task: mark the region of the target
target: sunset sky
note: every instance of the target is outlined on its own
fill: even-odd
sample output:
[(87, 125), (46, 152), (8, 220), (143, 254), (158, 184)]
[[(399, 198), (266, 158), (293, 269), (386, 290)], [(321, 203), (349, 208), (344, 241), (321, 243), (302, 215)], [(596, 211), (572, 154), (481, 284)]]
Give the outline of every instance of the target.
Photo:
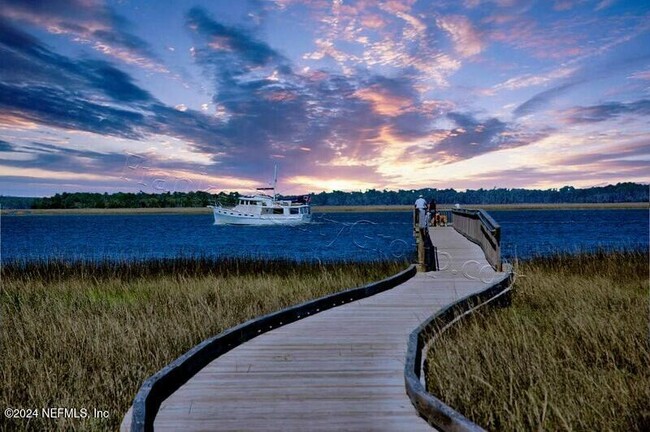
[(523, 0), (349, 1), (345, 0), (203, 1), (1, 0), (0, 5), (0, 195), (46, 196), (65, 191), (248, 191), (271, 180), (274, 163), (279, 166), (280, 193), (300, 193), (336, 190), (508, 187), (545, 188), (567, 186), (585, 187), (628, 181), (650, 183), (650, 2), (623, 0)]

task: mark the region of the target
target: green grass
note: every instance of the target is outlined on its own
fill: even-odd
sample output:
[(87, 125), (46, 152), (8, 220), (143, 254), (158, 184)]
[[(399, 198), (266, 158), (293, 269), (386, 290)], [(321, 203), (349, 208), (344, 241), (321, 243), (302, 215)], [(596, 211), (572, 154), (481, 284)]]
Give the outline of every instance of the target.
[(406, 268), (404, 263), (339, 264), (297, 263), (282, 261), (221, 260), (187, 258), (124, 263), (106, 262), (71, 263), (52, 261), (33, 264), (10, 263), (2, 267), (2, 290), (0, 294), (0, 407), (45, 408), (58, 407), (108, 410), (108, 420), (43, 419), (23, 420), (0, 418), (0, 430), (116, 430), (139, 387), (146, 378), (202, 340), (248, 319), (301, 302), (384, 278)]
[(574, 256), (559, 256), (528, 261), (519, 267), (512, 308), (486, 311), (457, 325), (434, 343), (428, 357), (427, 385), (429, 391), (473, 421), (490, 430), (575, 430), (642, 431), (650, 430), (650, 352), (648, 318), (648, 252), (600, 253)]

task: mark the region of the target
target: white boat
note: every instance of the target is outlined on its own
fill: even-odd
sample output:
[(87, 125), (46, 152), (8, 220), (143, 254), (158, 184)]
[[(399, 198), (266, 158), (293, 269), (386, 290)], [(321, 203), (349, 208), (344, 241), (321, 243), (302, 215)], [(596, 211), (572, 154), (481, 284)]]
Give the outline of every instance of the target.
[(262, 193), (249, 196), (240, 196), (237, 205), (231, 208), (225, 207), (218, 203), (213, 206), (207, 206), (213, 210), (215, 225), (297, 225), (311, 222), (311, 211), (308, 198), (299, 200), (287, 199), (277, 199), (276, 191), (277, 179), (277, 165), (274, 174), (273, 187), (267, 188), (257, 188), (257, 190), (273, 190), (273, 196)]

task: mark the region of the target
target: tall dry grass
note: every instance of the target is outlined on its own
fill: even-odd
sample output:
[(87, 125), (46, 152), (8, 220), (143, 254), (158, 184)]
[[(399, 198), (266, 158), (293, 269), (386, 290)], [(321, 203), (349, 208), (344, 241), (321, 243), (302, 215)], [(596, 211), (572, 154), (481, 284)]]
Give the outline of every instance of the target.
[(553, 430), (650, 431), (650, 349), (648, 319), (649, 269), (647, 252), (598, 253), (575, 256), (560, 256), (532, 260), (519, 266), (512, 308), (488, 311), (457, 326), (439, 339), (428, 354), (429, 366), (427, 373), (428, 390), (475, 422), (490, 430)]
[(4, 265), (2, 269), (2, 290), (0, 294), (0, 408), (71, 408), (108, 410), (108, 419), (9, 419), (0, 413), (0, 430), (116, 430), (143, 380), (202, 340), (250, 318), (330, 293), (358, 286), (396, 273), (405, 267), (404, 263), (332, 264), (223, 260), (218, 262), (191, 258), (124, 263), (105, 262), (69, 263), (58, 261)]

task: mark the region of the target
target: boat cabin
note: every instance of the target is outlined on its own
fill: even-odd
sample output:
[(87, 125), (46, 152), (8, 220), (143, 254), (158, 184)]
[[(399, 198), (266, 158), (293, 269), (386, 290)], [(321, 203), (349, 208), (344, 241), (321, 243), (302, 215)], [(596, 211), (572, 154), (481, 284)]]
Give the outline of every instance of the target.
[(244, 196), (239, 198), (238, 204), (233, 210), (248, 214), (269, 215), (295, 215), (310, 214), (310, 208), (308, 204), (286, 200), (274, 200), (271, 196), (263, 195), (257, 195), (255, 196)]

